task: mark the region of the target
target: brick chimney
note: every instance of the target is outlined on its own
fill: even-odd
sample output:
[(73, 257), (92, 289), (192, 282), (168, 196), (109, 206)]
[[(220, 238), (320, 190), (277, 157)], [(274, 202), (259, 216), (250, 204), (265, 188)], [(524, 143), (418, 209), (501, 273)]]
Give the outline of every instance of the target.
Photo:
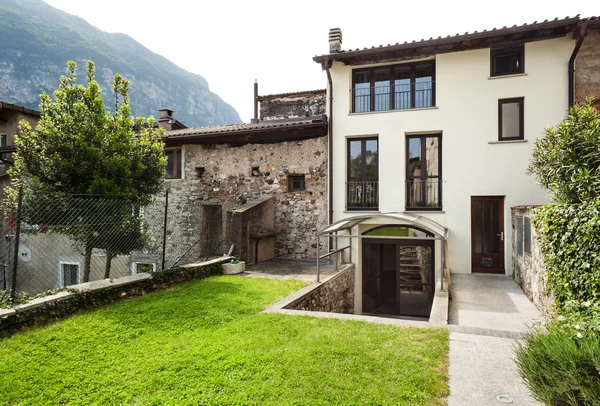
[(169, 131), (173, 129), (173, 125), (175, 122), (174, 118), (173, 120), (173, 115), (174, 111), (170, 109), (164, 108), (160, 109), (159, 108), (159, 113), (158, 126), (161, 128), (166, 129), (164, 130)]
[(341, 49), (342, 41), (342, 32), (340, 28), (331, 28), (329, 31), (329, 47), (330, 53), (333, 53), (340, 52), (342, 48)]

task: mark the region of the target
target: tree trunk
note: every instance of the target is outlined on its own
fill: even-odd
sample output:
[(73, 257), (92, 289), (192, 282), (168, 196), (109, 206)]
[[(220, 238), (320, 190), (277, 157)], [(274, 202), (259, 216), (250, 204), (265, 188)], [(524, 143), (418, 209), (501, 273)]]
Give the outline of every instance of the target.
[(109, 250), (107, 250), (106, 253), (106, 259), (105, 270), (104, 279), (108, 279), (110, 278), (111, 266), (113, 257), (114, 259), (114, 254)]
[(92, 252), (93, 248), (90, 240), (86, 243), (85, 252), (84, 266), (83, 277), (83, 282), (89, 282), (91, 270), (91, 266)]

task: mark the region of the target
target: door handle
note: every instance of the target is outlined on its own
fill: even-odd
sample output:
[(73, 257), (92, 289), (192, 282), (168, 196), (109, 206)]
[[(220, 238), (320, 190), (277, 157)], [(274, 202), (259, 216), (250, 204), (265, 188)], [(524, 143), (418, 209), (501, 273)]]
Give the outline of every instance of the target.
[(504, 241), (504, 232), (502, 232), (496, 235), (500, 236), (500, 240), (503, 241)]

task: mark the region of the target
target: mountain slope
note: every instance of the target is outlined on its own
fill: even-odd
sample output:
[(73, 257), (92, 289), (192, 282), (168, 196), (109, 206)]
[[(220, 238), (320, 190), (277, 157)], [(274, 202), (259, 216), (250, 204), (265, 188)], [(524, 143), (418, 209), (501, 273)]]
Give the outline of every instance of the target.
[(157, 108), (170, 108), (176, 111), (176, 118), (188, 126), (225, 124), (242, 122), (239, 115), (233, 108), (209, 90), (208, 83), (202, 76), (188, 72), (161, 56), (152, 52), (127, 35), (106, 33), (96, 28), (80, 18), (58, 10), (39, 0), (0, 0), (0, 100), (37, 108), (39, 101), (39, 94), (43, 91), (51, 91), (57, 87), (60, 75), (64, 74), (67, 60), (78, 61), (78, 77), (83, 81), (86, 60), (93, 60), (96, 64), (96, 77), (102, 88), (105, 101), (110, 105), (112, 76), (117, 72), (129, 79), (132, 109), (135, 114), (152, 115), (157, 116)]

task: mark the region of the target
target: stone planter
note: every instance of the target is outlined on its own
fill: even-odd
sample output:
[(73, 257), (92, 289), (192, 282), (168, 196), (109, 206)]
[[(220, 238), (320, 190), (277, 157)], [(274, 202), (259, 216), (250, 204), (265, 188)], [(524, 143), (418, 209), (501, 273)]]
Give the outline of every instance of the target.
[(223, 273), (229, 275), (233, 275), (241, 273), (245, 270), (245, 261), (241, 261), (236, 264), (229, 263), (225, 263), (222, 265), (223, 269)]

